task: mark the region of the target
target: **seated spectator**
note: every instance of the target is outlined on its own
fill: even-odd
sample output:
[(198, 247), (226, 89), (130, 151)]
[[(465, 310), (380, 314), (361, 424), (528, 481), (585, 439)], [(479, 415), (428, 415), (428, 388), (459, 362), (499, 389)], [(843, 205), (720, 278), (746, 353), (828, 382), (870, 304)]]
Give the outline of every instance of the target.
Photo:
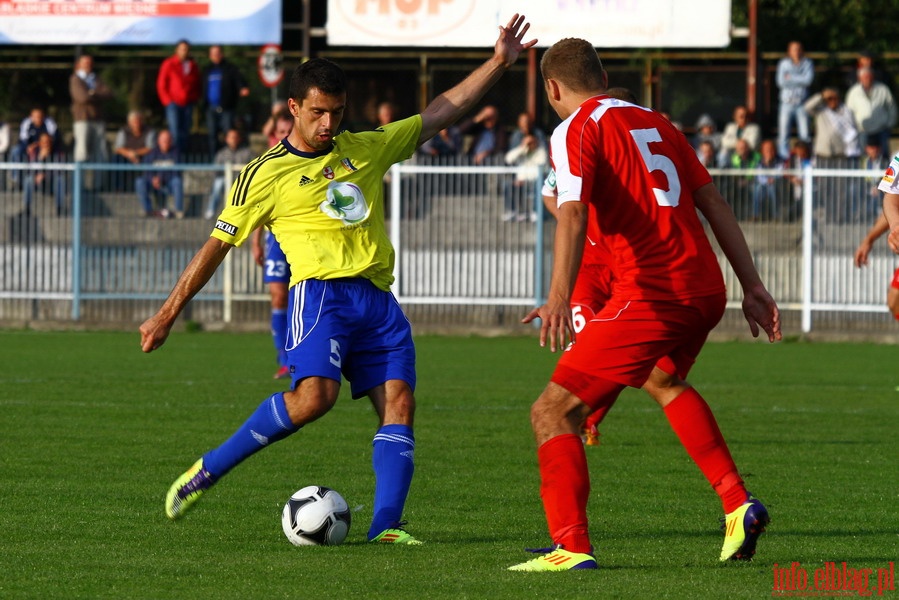
[[(171, 195), (174, 201), (175, 217), (181, 219), (184, 215), (184, 199), (181, 172), (173, 170), (157, 170), (147, 169), (135, 182), (136, 192), (141, 203), (145, 217), (156, 216), (167, 218), (173, 215), (167, 207), (167, 196)], [(144, 156), (143, 163), (157, 167), (171, 166), (180, 163), (180, 155), (176, 147), (171, 132), (164, 128), (158, 134), (155, 147)], [(159, 211), (154, 211), (151, 195), (162, 205)]]
[(433, 157), (449, 162), (452, 157), (457, 157), (462, 153), (463, 147), (463, 141), (462, 136), (457, 127), (453, 126), (442, 130), (438, 134), (420, 146), (419, 151), (421, 155)]
[(707, 169), (711, 169), (717, 167), (717, 153), (712, 142), (706, 140), (700, 143), (697, 149), (697, 156), (699, 160)]
[(468, 154), (472, 163), (476, 165), (489, 164), (494, 161), (496, 156), (501, 156), (505, 153), (506, 143), (505, 132), (499, 122), (499, 112), (495, 106), (487, 105), (480, 110), (475, 117), (466, 121), (459, 125), (459, 129), (463, 136), (468, 135), (473, 136), (473, 141)]
[(535, 207), (538, 180), (542, 183), (542, 167), (548, 163), (548, 154), (545, 144), (540, 144), (536, 135), (532, 134), (523, 137), (519, 145), (509, 150), (504, 156), (506, 164), (518, 166), (513, 180), (506, 183), (504, 190), (504, 210), (502, 221), (527, 221), (536, 222), (537, 218)]
[[(57, 124), (51, 117), (47, 116), (43, 108), (34, 106), (30, 112), (29, 116), (22, 120), (20, 125), (16, 144), (10, 150), (10, 162), (24, 162), (28, 160), (29, 154), (34, 152), (38, 148), (40, 135), (45, 132), (50, 135), (53, 142), (53, 152), (61, 151), (59, 140), (59, 133)], [(19, 171), (12, 171), (12, 180), (18, 184), (19, 178)]]
[[(225, 168), (243, 167), (254, 158), (254, 154), (249, 147), (243, 145), (243, 139), (240, 131), (233, 128), (226, 132), (225, 139), (225, 146), (216, 153), (213, 164), (221, 165)], [(204, 215), (205, 219), (212, 219), (219, 210), (225, 191), (225, 177), (223, 173), (218, 173), (214, 179), (212, 188)]]
[(759, 125), (750, 121), (748, 109), (744, 106), (737, 106), (733, 113), (733, 120), (726, 125), (721, 138), (721, 147), (718, 161), (720, 166), (728, 166), (730, 162), (730, 156), (735, 152), (738, 140), (746, 140), (750, 151), (757, 152), (761, 139), (761, 131)]
[(714, 120), (707, 114), (702, 114), (697, 121), (695, 126), (696, 132), (692, 141), (693, 148), (697, 150), (698, 155), (700, 147), (705, 141), (711, 143), (716, 155), (720, 152), (722, 134), (718, 132)]
[(140, 164), (145, 156), (151, 151), (154, 146), (156, 135), (156, 131), (145, 125), (143, 114), (137, 110), (133, 110), (128, 113), (127, 122), (117, 133), (114, 144), (114, 161), (120, 164)]
[(826, 87), (820, 92), (815, 94), (804, 103), (804, 108), (808, 114), (814, 117), (815, 130), (813, 142), (813, 153), (819, 160), (819, 167), (821, 159), (835, 159), (856, 158), (860, 155), (859, 136), (852, 111), (842, 102), (839, 91), (832, 87)]
[[(66, 172), (61, 170), (40, 169), (25, 171), (23, 190), (24, 194), (24, 209), (26, 214), (30, 214), (34, 192), (39, 191), (43, 193), (53, 192), (55, 200), (57, 215), (61, 216), (66, 213), (65, 199), (66, 181)], [(43, 164), (60, 163), (64, 161), (64, 156), (55, 150), (53, 136), (46, 132), (39, 134), (37, 145), (28, 154), (28, 164)]]
[[(734, 177), (733, 195), (727, 199), (732, 202), (734, 212), (738, 219), (745, 219), (750, 216), (751, 202), (750, 194), (754, 181), (754, 176), (750, 175), (743, 177)], [(733, 169), (747, 170), (757, 168), (760, 158), (758, 152), (754, 151), (747, 140), (738, 138), (734, 151), (730, 156), (730, 162), (729, 166)]]
[(539, 146), (545, 147), (547, 142), (545, 133), (540, 128), (536, 126), (533, 119), (528, 112), (523, 112), (519, 114), (516, 124), (516, 128), (512, 133), (509, 139), (509, 148), (512, 149), (519, 147), (522, 143), (523, 138), (529, 135), (533, 135), (536, 139)]
[(792, 148), (788, 166), (799, 173), (788, 176), (788, 179), (792, 187), (792, 202), (786, 213), (787, 220), (792, 221), (796, 220), (802, 213), (804, 189), (804, 179), (802, 171), (813, 166), (813, 160), (809, 144), (801, 140), (797, 140)]
[(292, 116), (290, 113), (286, 102), (280, 100), (273, 103), (270, 115), (261, 128), (261, 133), (266, 136), (268, 144), (267, 149), (278, 143), (283, 137), (277, 137), (275, 130), (279, 118), (287, 118), (292, 120)]
[(888, 159), (884, 158), (879, 142), (876, 138), (869, 138), (865, 145), (864, 152), (859, 162), (859, 168), (870, 174), (862, 180), (859, 191), (857, 195), (858, 201), (852, 208), (853, 215), (859, 220), (868, 221), (875, 218), (882, 210), (882, 199), (883, 195), (878, 186), (889, 163)]
[(764, 140), (760, 145), (758, 169), (769, 170), (769, 172), (757, 174), (755, 188), (753, 194), (753, 201), (751, 217), (754, 220), (767, 220), (775, 216), (781, 208), (777, 195), (777, 189), (778, 183), (781, 179), (781, 175), (772, 173), (770, 171), (784, 168), (779, 158), (776, 144), (774, 140)]

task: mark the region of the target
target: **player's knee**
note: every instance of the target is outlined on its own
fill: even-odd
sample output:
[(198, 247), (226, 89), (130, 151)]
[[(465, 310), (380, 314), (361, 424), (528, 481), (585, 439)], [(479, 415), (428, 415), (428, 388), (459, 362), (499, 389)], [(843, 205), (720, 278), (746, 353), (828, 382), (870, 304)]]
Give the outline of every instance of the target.
[(335, 388), (332, 381), (322, 378), (310, 378), (303, 381), (293, 390), (284, 393), (284, 399), (288, 414), (293, 424), (300, 426), (316, 420), (328, 412), (336, 403), (339, 384)]

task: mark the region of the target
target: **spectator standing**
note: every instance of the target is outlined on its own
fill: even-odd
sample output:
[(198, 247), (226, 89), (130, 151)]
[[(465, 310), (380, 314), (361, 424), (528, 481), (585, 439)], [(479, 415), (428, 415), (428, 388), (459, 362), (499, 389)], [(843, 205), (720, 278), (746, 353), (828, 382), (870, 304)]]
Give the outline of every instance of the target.
[[(149, 169), (136, 179), (135, 186), (145, 217), (158, 216), (168, 219), (172, 213), (167, 207), (166, 197), (170, 194), (173, 198), (176, 218), (183, 218), (184, 214), (183, 191), (183, 185), (180, 171), (165, 169)], [(167, 167), (178, 164), (180, 160), (180, 154), (174, 143), (172, 133), (163, 128), (158, 134), (155, 146), (143, 159), (144, 164), (151, 165), (155, 167)], [(162, 203), (159, 212), (154, 212), (151, 194)]]
[(778, 62), (776, 73), (776, 84), (780, 90), (779, 97), (778, 126), (778, 150), (781, 158), (786, 159), (789, 155), (789, 142), (792, 124), (795, 120), (799, 140), (810, 142), (808, 117), (803, 108), (803, 104), (808, 94), (808, 90), (814, 79), (814, 66), (813, 61), (804, 55), (804, 49), (802, 43), (798, 41), (792, 41), (788, 43), (787, 55)]
[(856, 158), (860, 155), (859, 136), (852, 110), (842, 102), (839, 91), (832, 87), (826, 87), (819, 93), (815, 94), (804, 103), (804, 110), (815, 118), (815, 130), (813, 152), (818, 159), (833, 159)]
[(795, 143), (792, 149), (789, 165), (790, 169), (797, 171), (799, 173), (789, 175), (788, 179), (791, 185), (792, 191), (792, 202), (787, 211), (787, 220), (792, 222), (802, 214), (803, 199), (804, 191), (804, 182), (803, 173), (805, 169), (813, 167), (814, 163), (809, 144), (805, 143), (800, 140)]
[[(11, 127), (5, 118), (0, 118), (0, 162), (6, 162), (12, 136), (11, 131)], [(0, 191), (5, 190), (7, 171), (3, 170), (0, 170)]]
[(505, 133), (499, 122), (499, 112), (495, 106), (487, 105), (478, 112), (475, 117), (466, 121), (459, 125), (459, 129), (462, 135), (472, 135), (474, 138), (468, 154), (473, 164), (480, 165), (491, 162), (491, 156), (503, 156), (506, 146), (506, 140)]
[(201, 86), (199, 67), (190, 54), (190, 43), (186, 40), (180, 40), (176, 45), (174, 54), (163, 61), (159, 70), (156, 83), (158, 97), (164, 108), (169, 129), (174, 139), (175, 147), (182, 156), (188, 152), (190, 131), (192, 124), (194, 106), (200, 98)]
[(733, 113), (733, 120), (726, 125), (720, 141), (719, 165), (723, 167), (730, 164), (732, 155), (736, 149), (738, 140), (745, 140), (752, 151), (757, 151), (761, 141), (761, 130), (759, 125), (749, 120), (749, 112), (746, 106), (737, 106)]
[(103, 105), (114, 95), (110, 89), (94, 71), (94, 63), (92, 55), (84, 54), (79, 57), (69, 80), (69, 90), (72, 102), (71, 108), (73, 120), (74, 156), (75, 162), (107, 162), (109, 158), (106, 136), (106, 125)]
[[(254, 154), (250, 148), (244, 145), (242, 135), (238, 129), (232, 128), (227, 131), (225, 138), (226, 145), (215, 154), (214, 164), (230, 169), (244, 166), (254, 158)], [(218, 172), (214, 179), (212, 188), (204, 215), (205, 219), (212, 219), (220, 208), (225, 189), (225, 175)]]
[(880, 146), (885, 157), (890, 156), (890, 133), (897, 120), (897, 109), (894, 97), (887, 85), (874, 79), (874, 71), (869, 67), (864, 67), (857, 70), (857, 83), (848, 90), (845, 104), (852, 110), (861, 140), (863, 146), (869, 138), (874, 138)]
[(536, 222), (538, 216), (535, 211), (536, 187), (538, 180), (542, 181), (542, 170), (548, 161), (548, 153), (545, 143), (540, 143), (536, 135), (532, 133), (524, 136), (519, 143), (505, 154), (505, 163), (518, 166), (513, 180), (507, 182), (504, 191), (505, 212), (502, 221), (527, 221)]
[[(66, 213), (65, 200), (65, 172), (61, 170), (41, 169), (26, 171), (23, 190), (24, 209), (26, 214), (30, 214), (34, 191), (48, 192), (53, 191), (57, 215), (62, 216)], [(53, 136), (46, 132), (39, 134), (37, 145), (28, 153), (28, 163), (33, 164), (49, 164), (62, 162), (64, 158), (55, 147)]]
[(222, 46), (214, 45), (209, 48), (208, 55), (210, 62), (204, 73), (204, 85), (206, 108), (206, 120), (208, 139), (208, 149), (210, 157), (214, 156), (219, 148), (219, 135), (227, 132), (235, 126), (235, 112), (240, 98), (249, 96), (250, 90), (246, 81), (238, 68), (224, 57)]

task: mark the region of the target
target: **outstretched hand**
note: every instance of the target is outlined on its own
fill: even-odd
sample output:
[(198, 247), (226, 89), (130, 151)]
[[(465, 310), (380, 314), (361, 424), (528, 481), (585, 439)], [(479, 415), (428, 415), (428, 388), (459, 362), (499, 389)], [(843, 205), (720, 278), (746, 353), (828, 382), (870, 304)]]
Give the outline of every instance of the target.
[(573, 342), (575, 338), (574, 326), (572, 322), (570, 305), (566, 302), (548, 302), (540, 307), (534, 309), (522, 319), (521, 323), (529, 323), (539, 318), (541, 322), (540, 335), (540, 346), (545, 347), (548, 340), (551, 352), (558, 350), (564, 350), (569, 342)]
[(536, 38), (523, 44), (522, 39), (529, 29), (530, 24), (525, 21), (525, 15), (515, 14), (505, 27), (500, 27), (500, 34), (495, 46), (495, 55), (502, 59), (503, 63), (506, 67), (511, 66), (517, 59), (521, 52), (532, 47), (538, 42)]
[(782, 336), (779, 310), (774, 300), (765, 288), (762, 286), (748, 290), (744, 290), (744, 299), (742, 305), (744, 315), (749, 325), (753, 337), (758, 337), (760, 332), (759, 326), (765, 331), (770, 342), (782, 340)]

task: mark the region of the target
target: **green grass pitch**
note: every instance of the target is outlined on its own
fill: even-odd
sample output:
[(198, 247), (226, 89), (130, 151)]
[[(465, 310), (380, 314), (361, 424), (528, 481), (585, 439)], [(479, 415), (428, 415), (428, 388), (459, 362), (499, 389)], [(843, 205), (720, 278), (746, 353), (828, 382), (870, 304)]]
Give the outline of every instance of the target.
[[(390, 598), (394, 599), (645, 598), (771, 598), (775, 567), (799, 562), (810, 576), (828, 560), (854, 568), (885, 568), (899, 556), (899, 375), (894, 347), (861, 344), (763, 343), (708, 343), (690, 379), (712, 406), (750, 490), (766, 502), (773, 519), (752, 563), (720, 564), (720, 502), (680, 446), (659, 409), (640, 391), (627, 390), (602, 426), (602, 445), (586, 448), (593, 481), (589, 511), (600, 571), (547, 574), (507, 572), (506, 567), (529, 558), (522, 548), (549, 544), (539, 498), (535, 451), (528, 420), (528, 407), (543, 387), (557, 357), (530, 338), (417, 337), (419, 369), (416, 474), (406, 511), (409, 530), (427, 544), (420, 547), (385, 547), (365, 543), (373, 486), (370, 456), (375, 417), (367, 400), (352, 401), (345, 388), (335, 409), (319, 421), (247, 460), (212, 489), (181, 522), (169, 522), (162, 503), (169, 484), (203, 452), (224, 440), (263, 399), (286, 384), (269, 379), (275, 367), (270, 338), (264, 334), (175, 333), (156, 354), (140, 353), (138, 333), (0, 331), (0, 598)], [(281, 507), (292, 492), (308, 484), (327, 485), (344, 494), (354, 511), (354, 524), (343, 546), (297, 548), (285, 541), (280, 524)]]

